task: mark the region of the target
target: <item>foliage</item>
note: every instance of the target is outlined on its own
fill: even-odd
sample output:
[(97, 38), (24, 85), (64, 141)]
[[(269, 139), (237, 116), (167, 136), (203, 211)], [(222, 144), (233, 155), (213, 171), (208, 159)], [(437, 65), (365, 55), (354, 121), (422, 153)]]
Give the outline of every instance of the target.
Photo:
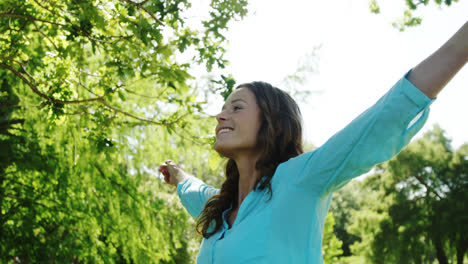
[(341, 256), (343, 252), (341, 248), (342, 243), (335, 235), (333, 231), (334, 230), (335, 222), (333, 215), (333, 213), (329, 212), (326, 219), (324, 227), (323, 236), (322, 248), (323, 254), (323, 259), (324, 263), (336, 263), (339, 256)]
[[(180, 260), (175, 263), (187, 263), (191, 254), (185, 245), (192, 242), (188, 240), (192, 226), (178, 200), (153, 174), (157, 166), (156, 162), (168, 157), (173, 158), (177, 156), (170, 143), (183, 141), (168, 134), (166, 130), (154, 129), (152, 136), (145, 136), (139, 131), (122, 127), (113, 129), (113, 135), (106, 145), (99, 146), (93, 137), (87, 137), (84, 129), (77, 129), (74, 116), (69, 116), (59, 125), (42, 122), (48, 114), (34, 109), (22, 114), (13, 112), (14, 120), (25, 120), (23, 124), (18, 123), (9, 127), (3, 137), (0, 143), (6, 155), (2, 156), (1, 187), (2, 208), (1, 263), (15, 256), (26, 262), (85, 262), (100, 263), (104, 262), (171, 263), (185, 254), (184, 261)], [(152, 142), (160, 140), (155, 152), (150, 146), (132, 146), (132, 137), (136, 138), (135, 142), (143, 142), (143, 137)], [(194, 147), (193, 157), (212, 156), (209, 151)], [(144, 159), (145, 153), (156, 160)], [(82, 128), (86, 127), (86, 122), (79, 122)], [(196, 163), (188, 160), (186, 166)], [(205, 171), (210, 167), (205, 165)], [(160, 141), (165, 137), (167, 141)]]
[[(200, 103), (196, 102), (194, 93), (189, 85), (189, 81), (192, 77), (188, 72), (191, 62), (204, 63), (209, 71), (215, 66), (223, 68), (227, 62), (223, 57), (225, 38), (223, 34), (230, 20), (240, 18), (246, 14), (245, 1), (238, 2), (213, 0), (208, 18), (199, 25), (189, 26), (184, 19), (191, 6), (187, 0), (173, 1), (152, 1), (134, 2), (130, 0), (114, 1), (5, 1), (0, 4), (0, 44), (0, 67), (17, 77), (10, 81), (11, 86), (23, 81), (38, 97), (38, 103), (58, 119), (60, 115), (81, 112), (93, 115), (101, 119), (109, 119), (118, 114), (151, 124), (168, 126), (183, 125), (183, 117), (200, 109)], [(152, 98), (160, 103), (151, 105), (151, 109), (137, 104), (142, 97), (147, 99)], [(142, 95), (140, 86), (151, 83), (150, 87)], [(184, 61), (182, 54), (187, 57)]]
[[(399, 30), (399, 31), (403, 31), (407, 28), (417, 26), (422, 23), (422, 18), (413, 14), (419, 7), (421, 5), (426, 6), (431, 3), (435, 5), (440, 7), (445, 6), (451, 6), (453, 2), (458, 2), (458, 0), (436, 0), (432, 1), (428, 0), (405, 0), (406, 10), (403, 12), (403, 16), (399, 19), (392, 23), (393, 27)], [(381, 12), (380, 7), (377, 2), (377, 0), (369, 0), (369, 8), (371, 12), (377, 14)]]
[(213, 80), (212, 83), (214, 86), (212, 90), (216, 93), (219, 93), (225, 101), (226, 101), (228, 97), (233, 91), (235, 87), (236, 82), (233, 76), (231, 75), (226, 76), (222, 75), (221, 76), (221, 80), (215, 81), (217, 80)]
[(224, 34), (229, 22), (246, 14), (246, 2), (212, 0), (207, 18), (199, 24), (186, 18), (191, 9), (189, 1), (165, 1), (151, 0), (136, 2), (130, 0), (114, 1), (57, 1), (25, 0), (0, 2), (0, 202), (0, 262), (7, 263), (16, 256), (24, 263), (190, 263), (199, 245), (194, 238), (193, 223), (181, 206), (172, 187), (162, 184), (156, 169), (167, 158), (183, 163), (188, 171), (213, 184), (218, 183), (222, 159), (210, 149), (214, 121), (203, 114), (204, 101), (189, 73), (191, 63), (204, 64), (209, 71), (214, 67), (224, 67), (227, 62), (223, 57), (225, 41)]
[(354, 180), (349, 183), (343, 188), (333, 194), (333, 198), (330, 205), (330, 210), (333, 214), (336, 224), (334, 227), (334, 232), (339, 240), (342, 241), (343, 256), (350, 256), (351, 254), (350, 246), (354, 243), (361, 240), (358, 236), (352, 234), (347, 231), (347, 227), (352, 224), (352, 212), (361, 210), (360, 209), (359, 203), (360, 199), (361, 191), (360, 181)]
[(462, 263), (468, 249), (468, 231), (466, 226), (467, 214), (464, 206), (468, 201), (468, 145), (463, 145), (456, 151), (451, 149), (449, 141), (440, 127), (435, 126), (432, 131), (427, 133), (420, 139), (412, 143), (397, 156), (388, 162), (378, 166), (375, 174), (366, 178), (362, 185), (360, 204), (360, 210), (352, 212), (353, 224), (347, 228), (349, 232), (360, 237), (362, 242), (356, 242), (351, 248), (354, 255), (362, 256), (372, 263), (431, 263), (436, 260), (440, 263)]

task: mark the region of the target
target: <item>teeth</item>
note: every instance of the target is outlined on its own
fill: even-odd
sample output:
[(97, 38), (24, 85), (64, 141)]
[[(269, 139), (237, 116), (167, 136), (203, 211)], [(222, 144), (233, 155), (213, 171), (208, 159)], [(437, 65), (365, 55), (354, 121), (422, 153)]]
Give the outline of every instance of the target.
[(224, 132), (228, 132), (232, 130), (233, 129), (226, 128), (221, 129), (218, 133), (219, 134)]

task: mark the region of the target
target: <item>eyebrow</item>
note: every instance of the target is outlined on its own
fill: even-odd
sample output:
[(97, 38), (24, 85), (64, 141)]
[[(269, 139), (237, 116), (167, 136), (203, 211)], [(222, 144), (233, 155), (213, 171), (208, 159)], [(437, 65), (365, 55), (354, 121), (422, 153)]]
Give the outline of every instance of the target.
[[(246, 101), (245, 101), (242, 99), (236, 99), (232, 101), (231, 104), (235, 103), (236, 102), (241, 101), (245, 103), (246, 104), (247, 104)], [(222, 108), (222, 110), (224, 110), (226, 105), (224, 104)]]

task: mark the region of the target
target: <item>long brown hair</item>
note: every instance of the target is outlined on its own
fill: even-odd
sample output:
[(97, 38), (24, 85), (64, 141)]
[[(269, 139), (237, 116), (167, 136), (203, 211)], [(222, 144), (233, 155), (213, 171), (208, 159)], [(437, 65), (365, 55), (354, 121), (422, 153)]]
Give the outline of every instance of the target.
[[(260, 158), (256, 164), (256, 169), (259, 170), (261, 177), (267, 176), (265, 180), (258, 186), (259, 191), (267, 188), (271, 199), (272, 195), (271, 180), (279, 164), (303, 153), (302, 140), (302, 133), (301, 114), (298, 106), (292, 97), (285, 92), (265, 82), (254, 82), (239, 85), (236, 89), (243, 88), (247, 88), (255, 95), (256, 101), (261, 113), (261, 121), (262, 123), (257, 136), (257, 143), (262, 152)], [(237, 206), (238, 192), (239, 174), (237, 166), (233, 159), (228, 159), (225, 169), (226, 180), (222, 185), (220, 193), (212, 197), (207, 201), (201, 214), (197, 220), (196, 229), (203, 237), (208, 238), (219, 230), (222, 225), (222, 213), (231, 206), (233, 208)], [(257, 178), (255, 186), (259, 184), (261, 178)]]

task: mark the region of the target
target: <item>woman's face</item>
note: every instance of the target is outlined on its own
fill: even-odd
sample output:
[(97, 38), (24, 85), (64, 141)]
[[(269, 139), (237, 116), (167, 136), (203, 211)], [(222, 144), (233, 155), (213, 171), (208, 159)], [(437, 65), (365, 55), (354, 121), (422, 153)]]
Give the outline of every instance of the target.
[(250, 155), (258, 153), (257, 144), (257, 135), (261, 125), (260, 110), (256, 102), (255, 95), (247, 88), (239, 88), (234, 91), (227, 99), (221, 112), (216, 117), (218, 124), (216, 128), (216, 141), (214, 145), (214, 149), (223, 156), (234, 159), (240, 155)]

